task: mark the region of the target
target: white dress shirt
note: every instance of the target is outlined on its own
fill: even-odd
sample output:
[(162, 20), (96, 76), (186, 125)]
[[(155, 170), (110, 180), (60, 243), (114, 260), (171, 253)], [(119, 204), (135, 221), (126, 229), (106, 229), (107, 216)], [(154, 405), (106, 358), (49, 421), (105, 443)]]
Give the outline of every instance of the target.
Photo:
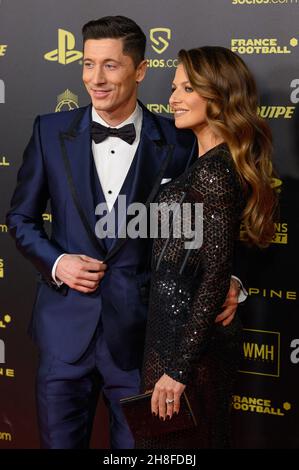
[[(110, 136), (103, 141), (97, 144), (92, 140), (92, 151), (97, 172), (106, 201), (109, 211), (111, 211), (123, 184), (133, 160), (140, 141), (140, 137), (142, 124), (142, 110), (138, 103), (131, 116), (115, 128), (122, 127), (133, 122), (136, 132), (136, 137), (132, 145), (119, 138)], [(99, 116), (94, 108), (92, 108), (92, 117), (93, 121), (97, 122), (106, 127), (111, 127)]]

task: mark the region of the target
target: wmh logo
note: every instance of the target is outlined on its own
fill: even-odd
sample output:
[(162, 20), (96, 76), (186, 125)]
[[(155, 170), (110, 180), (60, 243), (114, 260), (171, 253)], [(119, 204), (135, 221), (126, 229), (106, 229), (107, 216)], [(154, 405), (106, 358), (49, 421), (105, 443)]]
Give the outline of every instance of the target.
[(245, 342), (243, 345), (244, 356), (249, 359), (257, 360), (270, 361), (274, 362), (274, 345), (265, 344), (261, 344)]
[(241, 366), (239, 372), (258, 375), (263, 375), (275, 377), (279, 377), (280, 373), (280, 333), (271, 331), (248, 329), (244, 328), (243, 333), (243, 357), (241, 361)]

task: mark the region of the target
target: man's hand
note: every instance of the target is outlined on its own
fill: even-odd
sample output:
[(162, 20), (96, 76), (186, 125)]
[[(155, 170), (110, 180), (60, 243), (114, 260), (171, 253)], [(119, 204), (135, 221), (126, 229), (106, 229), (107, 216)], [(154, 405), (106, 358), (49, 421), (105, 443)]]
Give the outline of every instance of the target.
[(103, 263), (103, 262), (85, 255), (66, 254), (58, 262), (55, 275), (57, 279), (63, 282), (71, 288), (83, 293), (93, 293), (98, 287), (100, 282), (104, 275), (107, 265)]
[(164, 420), (168, 417), (171, 418), (173, 414), (179, 412), (180, 404), (180, 398), (186, 386), (181, 383), (176, 381), (166, 374), (162, 374), (164, 375), (156, 382), (153, 392), (151, 400), (151, 407), (152, 413), (159, 416), (160, 418)]
[(227, 295), (226, 299), (223, 305), (224, 310), (217, 316), (215, 321), (216, 323), (221, 322), (224, 327), (230, 324), (234, 317), (238, 306), (238, 298), (240, 290), (240, 286), (238, 281), (232, 278), (230, 282), (230, 288)]

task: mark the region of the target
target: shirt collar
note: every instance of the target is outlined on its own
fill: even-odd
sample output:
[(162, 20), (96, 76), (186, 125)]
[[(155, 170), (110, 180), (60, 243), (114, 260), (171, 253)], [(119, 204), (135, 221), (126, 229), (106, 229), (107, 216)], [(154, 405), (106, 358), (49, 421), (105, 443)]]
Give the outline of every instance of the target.
[(137, 101), (135, 109), (131, 115), (124, 121), (117, 126), (109, 126), (99, 115), (96, 111), (94, 107), (92, 107), (92, 120), (101, 124), (106, 127), (114, 127), (118, 128), (128, 124), (133, 123), (135, 127), (137, 137), (140, 134), (142, 125), (143, 112), (141, 106), (140, 106)]

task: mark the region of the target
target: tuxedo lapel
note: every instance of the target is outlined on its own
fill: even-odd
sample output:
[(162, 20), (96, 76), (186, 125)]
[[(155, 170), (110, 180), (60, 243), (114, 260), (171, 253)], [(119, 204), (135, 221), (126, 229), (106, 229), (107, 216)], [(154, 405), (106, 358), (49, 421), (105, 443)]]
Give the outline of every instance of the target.
[(164, 173), (160, 170), (166, 170), (173, 150), (173, 145), (167, 143), (163, 134), (161, 127), (157, 118), (142, 105), (143, 111), (143, 123), (140, 142), (138, 150), (136, 170), (131, 192), (129, 198), (129, 203), (136, 202), (140, 202), (146, 205), (153, 201), (155, 197)]
[(70, 188), (74, 202), (76, 206), (82, 221), (88, 233), (93, 245), (105, 253), (105, 247), (102, 240), (96, 237), (95, 230), (96, 219), (95, 214), (94, 200), (91, 188), (91, 166), (92, 160), (90, 127), (91, 115), (91, 107), (89, 106), (80, 110), (68, 130), (60, 133), (60, 141), (62, 154)]

